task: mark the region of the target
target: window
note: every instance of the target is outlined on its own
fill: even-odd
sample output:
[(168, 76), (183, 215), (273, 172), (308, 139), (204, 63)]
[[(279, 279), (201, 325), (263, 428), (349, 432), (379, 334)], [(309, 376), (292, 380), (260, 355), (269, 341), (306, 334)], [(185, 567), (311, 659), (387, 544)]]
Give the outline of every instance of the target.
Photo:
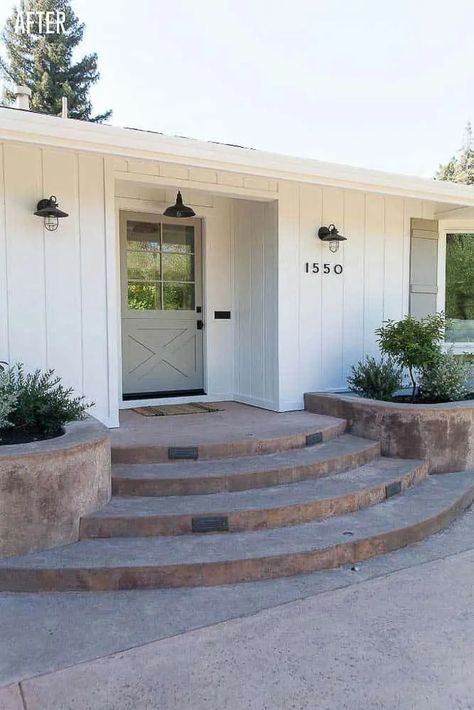
[(128, 310), (193, 310), (195, 303), (195, 264), (194, 227), (187, 225), (164, 224), (129, 220), (127, 224), (127, 264), (128, 286)]
[(447, 233), (446, 238), (446, 277), (445, 310), (447, 318), (452, 321), (446, 332), (446, 341), (456, 343), (470, 342), (474, 343), (474, 233)]

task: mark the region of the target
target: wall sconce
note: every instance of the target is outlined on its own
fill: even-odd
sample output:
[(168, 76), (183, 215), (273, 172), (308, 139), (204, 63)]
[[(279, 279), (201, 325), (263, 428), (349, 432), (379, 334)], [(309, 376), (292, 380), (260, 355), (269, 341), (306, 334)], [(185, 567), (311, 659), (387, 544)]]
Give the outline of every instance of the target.
[(192, 208), (188, 207), (183, 204), (182, 197), (180, 191), (178, 191), (175, 205), (166, 208), (163, 214), (166, 216), (179, 218), (194, 217), (195, 213)]
[(330, 224), (328, 227), (324, 226), (320, 227), (318, 231), (318, 237), (324, 242), (328, 242), (330, 251), (334, 253), (338, 251), (340, 242), (348, 239), (341, 235), (338, 231), (334, 224)]
[(69, 217), (68, 214), (60, 210), (55, 196), (49, 196), (51, 197), (40, 200), (37, 204), (37, 210), (33, 213), (37, 216), (44, 217), (44, 226), (47, 231), (56, 231), (59, 223), (59, 218)]

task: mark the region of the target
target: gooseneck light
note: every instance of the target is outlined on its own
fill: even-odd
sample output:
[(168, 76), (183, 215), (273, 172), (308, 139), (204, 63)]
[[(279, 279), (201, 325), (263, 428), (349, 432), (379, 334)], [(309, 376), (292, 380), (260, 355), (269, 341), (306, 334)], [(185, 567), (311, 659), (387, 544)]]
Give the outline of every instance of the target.
[(164, 214), (165, 216), (179, 218), (194, 217), (195, 213), (193, 209), (183, 204), (182, 197), (180, 191), (178, 191), (175, 204), (165, 209)]

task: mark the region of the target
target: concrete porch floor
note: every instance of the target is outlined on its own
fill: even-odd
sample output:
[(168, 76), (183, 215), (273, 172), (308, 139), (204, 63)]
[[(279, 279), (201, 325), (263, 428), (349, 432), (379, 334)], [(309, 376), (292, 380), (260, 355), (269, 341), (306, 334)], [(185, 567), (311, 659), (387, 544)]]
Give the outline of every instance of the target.
[(300, 411), (279, 413), (231, 401), (207, 403), (219, 409), (217, 412), (153, 417), (144, 416), (130, 409), (120, 410), (120, 427), (111, 431), (112, 447), (117, 450), (153, 446), (212, 446), (234, 442), (234, 454), (239, 455), (239, 442), (247, 442), (300, 435), (319, 429), (324, 430), (339, 424), (341, 420), (331, 417)]

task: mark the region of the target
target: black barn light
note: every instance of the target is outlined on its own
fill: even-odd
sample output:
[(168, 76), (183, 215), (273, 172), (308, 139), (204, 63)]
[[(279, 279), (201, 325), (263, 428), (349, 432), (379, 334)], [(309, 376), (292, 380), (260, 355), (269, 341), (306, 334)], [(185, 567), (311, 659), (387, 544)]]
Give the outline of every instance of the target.
[(163, 214), (166, 216), (179, 218), (194, 217), (195, 213), (192, 208), (188, 207), (183, 204), (182, 197), (180, 191), (178, 191), (176, 199), (176, 203), (172, 206), (168, 207)]
[(59, 209), (56, 197), (52, 195), (48, 198), (40, 200), (37, 204), (37, 210), (33, 213), (37, 216), (44, 217), (44, 227), (49, 231), (53, 231), (57, 230), (59, 222), (59, 218), (64, 218), (69, 216), (68, 214)]
[(339, 243), (348, 239), (340, 234), (334, 224), (330, 224), (328, 227), (324, 226), (321, 226), (318, 231), (318, 237), (324, 242), (328, 242), (330, 251), (334, 253), (339, 249)]

